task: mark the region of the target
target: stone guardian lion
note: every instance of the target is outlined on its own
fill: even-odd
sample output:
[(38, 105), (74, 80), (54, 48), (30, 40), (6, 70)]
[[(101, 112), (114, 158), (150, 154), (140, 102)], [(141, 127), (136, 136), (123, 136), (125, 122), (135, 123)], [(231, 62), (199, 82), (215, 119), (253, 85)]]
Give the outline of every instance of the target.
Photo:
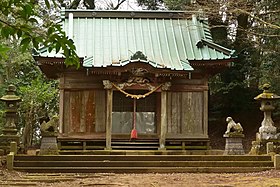
[(243, 133), (243, 129), (240, 123), (235, 123), (235, 121), (231, 118), (233, 117), (227, 117), (226, 120), (227, 124), (228, 123), (227, 125), (227, 129), (225, 133), (226, 134), (232, 133), (241, 134)]

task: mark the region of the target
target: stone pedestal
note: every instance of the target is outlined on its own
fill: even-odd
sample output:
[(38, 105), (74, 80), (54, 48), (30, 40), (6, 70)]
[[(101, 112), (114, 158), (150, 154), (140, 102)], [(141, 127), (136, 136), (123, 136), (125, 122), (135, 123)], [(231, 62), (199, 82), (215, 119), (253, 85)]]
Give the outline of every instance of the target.
[(57, 155), (59, 154), (58, 150), (57, 139), (58, 131), (59, 117), (57, 116), (53, 116), (46, 124), (45, 120), (41, 125), (41, 134), (42, 136), (40, 150), (39, 155)]
[(55, 136), (52, 136), (48, 137), (42, 137), (40, 150), (39, 155), (57, 155), (59, 154), (58, 150), (57, 141), (57, 137)]
[(244, 155), (245, 153), (243, 147), (242, 140), (244, 137), (244, 135), (242, 134), (224, 134), (224, 136), (226, 139), (226, 143), (225, 148), (224, 155)]

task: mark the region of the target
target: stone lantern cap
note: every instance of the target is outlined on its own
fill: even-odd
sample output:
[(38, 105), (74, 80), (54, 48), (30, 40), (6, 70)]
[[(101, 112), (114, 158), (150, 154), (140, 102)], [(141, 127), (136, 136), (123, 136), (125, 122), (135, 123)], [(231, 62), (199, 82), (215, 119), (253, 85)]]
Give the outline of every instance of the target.
[(273, 93), (269, 90), (271, 86), (269, 85), (271, 84), (267, 84), (267, 83), (262, 86), (263, 88), (263, 93), (260, 94), (253, 99), (258, 100), (273, 100), (280, 99), (280, 96), (277, 95)]
[(21, 101), (21, 98), (15, 95), (16, 87), (13, 85), (9, 85), (7, 90), (7, 94), (0, 98), (0, 100), (5, 102), (10, 101)]

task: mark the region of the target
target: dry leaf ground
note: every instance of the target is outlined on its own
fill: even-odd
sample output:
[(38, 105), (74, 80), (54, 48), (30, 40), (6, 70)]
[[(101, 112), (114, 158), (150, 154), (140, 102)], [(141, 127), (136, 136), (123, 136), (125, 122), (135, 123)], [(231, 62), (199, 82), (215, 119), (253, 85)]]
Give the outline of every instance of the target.
[(2, 169), (0, 172), (0, 186), (16, 186), (24, 183), (28, 186), (46, 186), (65, 187), (94, 186), (139, 187), (180, 187), (184, 186), (189, 187), (234, 187), (280, 187), (280, 171), (273, 170), (254, 173), (239, 173), (235, 174), (223, 173), (218, 174), (214, 173), (181, 173), (159, 174), (155, 173), (145, 174), (115, 174), (111, 173), (85, 174), (50, 174), (31, 174), (20, 172), (12, 172)]

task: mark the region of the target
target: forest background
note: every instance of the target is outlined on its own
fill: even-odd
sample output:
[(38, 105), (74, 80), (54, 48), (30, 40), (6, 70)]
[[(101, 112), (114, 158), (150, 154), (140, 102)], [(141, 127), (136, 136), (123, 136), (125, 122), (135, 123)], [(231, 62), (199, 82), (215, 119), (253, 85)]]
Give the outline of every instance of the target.
[[(252, 99), (261, 92), (260, 87), (265, 83), (271, 84), (272, 91), (280, 95), (280, 0), (134, 0), (24, 0), (1, 0), (0, 5), (0, 96), (3, 96), (8, 85), (13, 83), (17, 88), (17, 93), (22, 99), (19, 108), (18, 129), (23, 137), (22, 141), (26, 147), (38, 145), (40, 138), (39, 126), (41, 122), (58, 113), (58, 84), (56, 80), (47, 80), (38, 68), (32, 56), (42, 46), (48, 47), (49, 50), (63, 51), (67, 65), (78, 65), (78, 59), (73, 42), (69, 40), (57, 22), (59, 18), (59, 10), (63, 7), (77, 9), (124, 9), (177, 10), (196, 11), (203, 16), (207, 16), (214, 41), (230, 49), (234, 49), (238, 59), (232, 66), (223, 72), (212, 77), (209, 84), (209, 134), (213, 148), (223, 149), (224, 143), (222, 136), (226, 128), (225, 117), (230, 116), (243, 125), (246, 138), (244, 144), (247, 151), (250, 147), (250, 142), (254, 139), (263, 118), (262, 114), (259, 110), (259, 103)], [(0, 102), (0, 134), (4, 124), (4, 103)], [(280, 129), (280, 109), (276, 108), (273, 117), (276, 126)]]

